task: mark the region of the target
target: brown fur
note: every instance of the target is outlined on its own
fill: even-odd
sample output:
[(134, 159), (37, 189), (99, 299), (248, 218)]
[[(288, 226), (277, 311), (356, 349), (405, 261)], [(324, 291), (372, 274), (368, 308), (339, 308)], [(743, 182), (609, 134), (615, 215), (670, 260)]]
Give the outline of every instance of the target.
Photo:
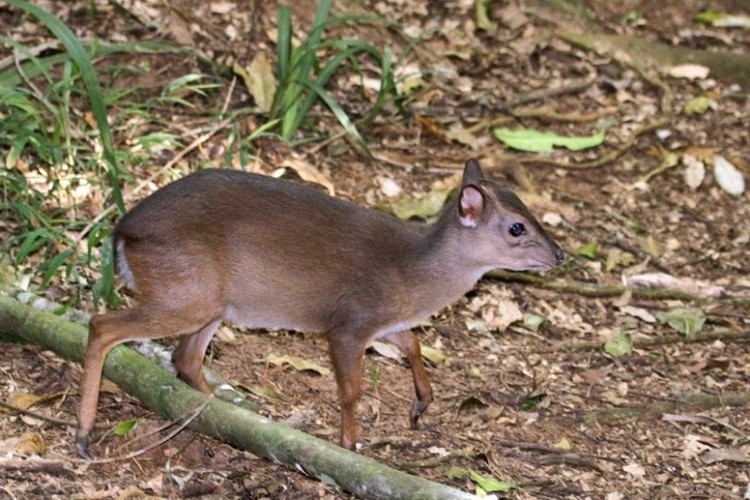
[[(341, 445), (352, 449), (356, 440), (354, 410), (359, 396), (364, 350), (373, 338), (383, 338), (402, 348), (411, 365), (417, 397), (410, 416), (413, 427), (432, 399), (432, 391), (420, 357), (419, 344), (409, 329), (471, 289), (483, 273), (495, 267), (544, 270), (562, 262), (562, 252), (514, 194), (483, 178), (477, 162), (468, 161), (461, 188), (433, 225), (410, 223), (336, 199), (300, 185), (268, 177), (227, 170), (203, 170), (164, 187), (140, 203), (119, 222), (113, 235), (121, 273), (135, 293), (138, 304), (128, 310), (109, 313), (92, 318), (84, 367), (77, 439), (79, 452), (87, 457), (86, 444), (95, 419), (101, 373), (106, 353), (116, 344), (127, 340), (182, 335), (173, 357), (180, 376), (200, 391), (212, 393), (202, 374), (202, 360), (209, 341), (222, 320), (255, 328), (281, 328), (320, 332), (327, 335), (342, 407)], [(507, 230), (515, 221), (524, 224), (527, 233), (512, 237)]]

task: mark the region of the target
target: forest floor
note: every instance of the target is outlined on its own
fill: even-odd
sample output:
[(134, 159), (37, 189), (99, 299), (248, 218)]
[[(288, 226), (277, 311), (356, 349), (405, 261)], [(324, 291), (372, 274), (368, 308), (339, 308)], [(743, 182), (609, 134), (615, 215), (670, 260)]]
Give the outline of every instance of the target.
[[(750, 177), (750, 113), (747, 87), (709, 77), (682, 78), (662, 67), (640, 68), (621, 58), (591, 52), (567, 38), (562, 31), (620, 34), (719, 54), (750, 53), (750, 29), (709, 27), (693, 20), (702, 7), (748, 16), (740, 1), (669, 1), (589, 2), (588, 29), (532, 2), (488, 2), (493, 30), (479, 30), (473, 1), (367, 0), (347, 3), (346, 11), (380, 14), (396, 25), (350, 22), (331, 30), (331, 35), (357, 37), (402, 55), (413, 35), (422, 36), (400, 64), (410, 88), (403, 115), (390, 105), (361, 131), (375, 159), (369, 159), (323, 107), (313, 109), (314, 140), (291, 146), (269, 136), (252, 141), (246, 159), (227, 148), (230, 135), (246, 136), (264, 122), (256, 112), (214, 130), (167, 172), (152, 178), (175, 154), (209, 130), (219, 109), (254, 105), (243, 80), (216, 73), (193, 53), (111, 55), (96, 62), (108, 89), (137, 89), (130, 101), (158, 96), (168, 83), (187, 74), (206, 74), (215, 87), (188, 97), (190, 108), (156, 104), (149, 112), (160, 121), (139, 122), (117, 101), (110, 107), (117, 149), (135, 151), (140, 137), (159, 132), (174, 134), (183, 146), (159, 151), (138, 167), (123, 166), (134, 177), (123, 187), (128, 207), (168, 181), (207, 164), (271, 173), (287, 162), (285, 177), (315, 178), (332, 186), (338, 196), (372, 208), (394, 207), (404, 198), (423, 199), (453, 184), (467, 158), (476, 156), (491, 176), (518, 193), (566, 252), (566, 264), (545, 274), (542, 284), (487, 277), (466, 297), (436, 314), (417, 333), (423, 345), (436, 349), (446, 360), (427, 363), (436, 398), (414, 431), (407, 424), (414, 389), (406, 362), (372, 350), (367, 354), (363, 392), (357, 413), (362, 454), (404, 471), (473, 492), (475, 486), (464, 470), (516, 484), (508, 498), (750, 498), (750, 334), (750, 206), (747, 193), (732, 196), (717, 182), (714, 165), (719, 157)], [(291, 499), (351, 497), (333, 487), (189, 430), (132, 460), (37, 469), (0, 467), (0, 498), (98, 498), (225, 497)], [(83, 38), (116, 41), (175, 40), (199, 50), (211, 61), (230, 57), (246, 68), (260, 51), (273, 60), (277, 2), (184, 1), (171, 5), (153, 0), (121, 2), (39, 1)], [(297, 332), (238, 331), (227, 325), (212, 345), (206, 364), (255, 398), (262, 414), (327, 440), (337, 441), (339, 414), (334, 376), (265, 362), (269, 355), (296, 356), (329, 368), (325, 339)], [(34, 415), (0, 412), (0, 448), (9, 458), (20, 440), (41, 439), (43, 457), (62, 461), (71, 456), (80, 367), (34, 345), (0, 344), (0, 400), (16, 405), (32, 394)], [(124, 439), (97, 430), (91, 450), (98, 457), (118, 456), (126, 440), (161, 427), (164, 421), (110, 383), (101, 396), (98, 420), (109, 426), (135, 418), (139, 425)], [(563, 148), (543, 155), (512, 151), (492, 136), (493, 128), (523, 126), (570, 136), (591, 136), (607, 123), (603, 145), (576, 153)], [(365, 114), (374, 94), (351, 69), (332, 80), (329, 91), (354, 118)], [(50, 35), (30, 18), (0, 6), (1, 32), (32, 47), (50, 41)], [(586, 293), (600, 287), (642, 283), (657, 272), (664, 287), (705, 296), (693, 301), (677, 294), (651, 298), (627, 292)], [(706, 321), (688, 336), (658, 318), (679, 307), (700, 309)], [(53, 279), (47, 297), (95, 313), (90, 296), (76, 297), (71, 284)], [(92, 193), (77, 206), (77, 217), (94, 219), (102, 209), (102, 194)], [(294, 20), (300, 34), (313, 18), (315, 2), (295, 2)], [(607, 339), (631, 339), (631, 350), (621, 355), (603, 347)], [(537, 332), (523, 327), (518, 311), (546, 318)], [(0, 224), (0, 237), (16, 230), (11, 220)], [(691, 108), (697, 98), (709, 105), (704, 111)], [(365, 63), (359, 70), (367, 77), (377, 69)], [(548, 284), (571, 283), (565, 291)]]

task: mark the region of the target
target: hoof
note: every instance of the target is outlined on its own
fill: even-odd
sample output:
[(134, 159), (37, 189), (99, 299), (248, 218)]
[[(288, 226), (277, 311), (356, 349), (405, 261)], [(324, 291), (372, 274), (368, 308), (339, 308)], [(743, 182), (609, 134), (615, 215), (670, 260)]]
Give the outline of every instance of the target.
[(92, 460), (92, 458), (88, 451), (89, 439), (87, 435), (82, 437), (76, 437), (75, 442), (76, 448), (79, 455), (86, 460)]

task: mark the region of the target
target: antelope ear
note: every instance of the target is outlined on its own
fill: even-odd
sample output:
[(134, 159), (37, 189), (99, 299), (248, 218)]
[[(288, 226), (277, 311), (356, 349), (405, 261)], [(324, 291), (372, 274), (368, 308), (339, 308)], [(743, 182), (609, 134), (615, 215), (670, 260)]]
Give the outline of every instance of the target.
[(481, 170), (481, 168), (477, 160), (472, 158), (466, 162), (465, 167), (463, 173), (462, 186), (473, 185), (478, 185), (484, 180), (484, 176)]
[(471, 228), (477, 227), (485, 207), (485, 203), (484, 196), (478, 188), (472, 185), (468, 185), (461, 188), (459, 195), (458, 209), (460, 222), (464, 227)]

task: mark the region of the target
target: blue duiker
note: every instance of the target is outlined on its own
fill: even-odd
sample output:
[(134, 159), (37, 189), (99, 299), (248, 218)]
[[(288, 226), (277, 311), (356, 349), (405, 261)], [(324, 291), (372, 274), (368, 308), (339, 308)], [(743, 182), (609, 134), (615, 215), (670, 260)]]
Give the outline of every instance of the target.
[(564, 254), (514, 193), (485, 178), (476, 160), (467, 161), (459, 190), (432, 225), (401, 221), (383, 213), (363, 208), (292, 182), (237, 171), (210, 169), (198, 171), (162, 188), (140, 202), (116, 225), (113, 241), (119, 273), (126, 286), (134, 291), (136, 303), (132, 308), (97, 315), (91, 319), (83, 373), (76, 439), (77, 451), (87, 459), (89, 435), (94, 426), (103, 365), (110, 348), (124, 341), (181, 336), (172, 358), (181, 378), (204, 394), (213, 394), (201, 371), (206, 348), (221, 321), (253, 328), (290, 329), (322, 333), (327, 338), (341, 405), (340, 445), (351, 450), (356, 444), (355, 409), (360, 393), (364, 353), (374, 338), (390, 342), (402, 350), (410, 364), (416, 395), (409, 417), (412, 429), (432, 400), (432, 390), (412, 327), (471, 290), (484, 273), (494, 268), (544, 271), (562, 263)]

